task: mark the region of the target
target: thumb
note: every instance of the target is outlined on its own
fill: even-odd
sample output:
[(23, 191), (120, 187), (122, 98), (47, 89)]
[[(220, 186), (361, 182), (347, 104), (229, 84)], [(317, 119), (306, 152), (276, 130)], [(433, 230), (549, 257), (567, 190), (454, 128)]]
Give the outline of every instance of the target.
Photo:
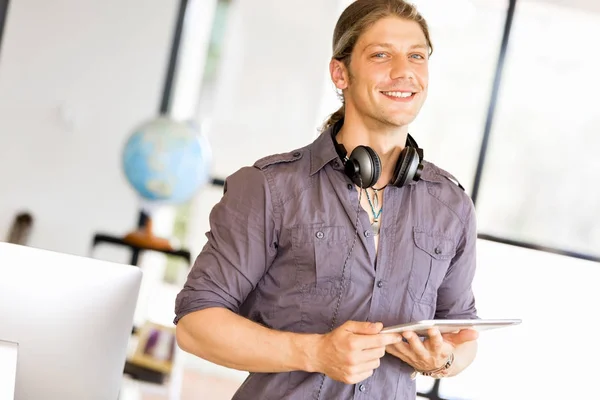
[(357, 334), (378, 334), (383, 328), (383, 324), (380, 322), (375, 323), (369, 322), (349, 321), (344, 328), (348, 331)]
[(463, 343), (470, 341), (477, 340), (479, 335), (477, 331), (473, 329), (464, 329), (456, 333), (447, 334), (443, 335), (445, 341), (450, 342), (453, 346), (457, 346)]

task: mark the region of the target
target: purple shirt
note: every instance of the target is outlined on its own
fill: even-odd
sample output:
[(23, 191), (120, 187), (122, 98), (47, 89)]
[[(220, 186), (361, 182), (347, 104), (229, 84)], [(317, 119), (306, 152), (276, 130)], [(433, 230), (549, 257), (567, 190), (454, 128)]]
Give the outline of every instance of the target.
[[(226, 181), (224, 196), (211, 212), (208, 241), (195, 261), (184, 287), (177, 297), (175, 323), (187, 313), (212, 307), (223, 307), (273, 329), (305, 333), (329, 333), (339, 291), (343, 264), (354, 238), (358, 198), (357, 190), (343, 170), (328, 129), (308, 146), (288, 153), (269, 156), (232, 174)], [(476, 219), (472, 200), (452, 180), (453, 176), (425, 160), (421, 180), (401, 188), (389, 186), (385, 189), (377, 258), (368, 214), (360, 207), (358, 230), (359, 234), (345, 272), (345, 287), (335, 327), (348, 320), (382, 322), (386, 326), (427, 319), (478, 318), (471, 286), (476, 266)], [(348, 385), (326, 378), (320, 399), (415, 399), (416, 385), (410, 378), (412, 367), (387, 353), (371, 377), (355, 385)], [(234, 400), (275, 399), (315, 399), (323, 375), (297, 371), (277, 374), (251, 373), (234, 396)]]

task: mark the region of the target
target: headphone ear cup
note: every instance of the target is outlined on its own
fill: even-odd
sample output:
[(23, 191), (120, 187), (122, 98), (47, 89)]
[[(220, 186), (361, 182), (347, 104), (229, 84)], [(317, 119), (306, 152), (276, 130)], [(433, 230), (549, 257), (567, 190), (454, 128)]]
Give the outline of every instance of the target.
[(346, 166), (345, 172), (355, 184), (367, 188), (373, 186), (378, 180), (381, 174), (381, 162), (374, 150), (367, 146), (361, 146), (356, 147), (352, 152), (348, 159)]
[(363, 186), (366, 188), (374, 186), (380, 178), (382, 169), (380, 159), (376, 152), (370, 147), (365, 147), (369, 153), (372, 165), (372, 178), (368, 185)]
[(416, 174), (419, 170), (420, 159), (417, 151), (414, 147), (407, 146), (402, 150), (395, 168), (393, 180), (393, 185), (397, 187), (402, 187), (412, 180), (418, 180)]

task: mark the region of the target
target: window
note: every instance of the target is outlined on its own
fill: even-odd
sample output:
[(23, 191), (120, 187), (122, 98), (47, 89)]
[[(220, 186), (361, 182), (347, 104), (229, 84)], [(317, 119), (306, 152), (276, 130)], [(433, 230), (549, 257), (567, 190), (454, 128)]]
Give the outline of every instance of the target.
[(600, 147), (600, 114), (596, 95), (600, 92), (600, 56), (595, 49), (595, 40), (600, 34), (600, 12), (521, 0), (517, 5), (500, 93), (477, 205), (480, 231), (492, 235), (591, 255), (600, 256), (600, 189), (597, 184), (600, 180), (600, 159), (597, 154)]
[(8, 7), (8, 0), (0, 0), (0, 46), (1, 48), (2, 41), (2, 37), (5, 20)]
[[(193, 121), (193, 126), (197, 129), (199, 134), (206, 136), (206, 120), (210, 116), (206, 111), (214, 94), (214, 84), (220, 59), (223, 38), (231, 4), (230, 0), (217, 0), (210, 2), (199, 0), (193, 0), (188, 4), (183, 30), (181, 46), (181, 54), (178, 69), (178, 84), (175, 90), (172, 114), (177, 118)], [(190, 232), (195, 209), (194, 203), (199, 201), (198, 198), (209, 193), (214, 194), (210, 198), (216, 201), (220, 198), (214, 195), (223, 193), (221, 187), (214, 188), (209, 184), (196, 196), (185, 203), (176, 207), (173, 223), (172, 237), (185, 246), (190, 248), (189, 242)], [(169, 258), (165, 268), (164, 280), (169, 283), (178, 284), (184, 282), (189, 268), (178, 259)], [(189, 249), (194, 255), (199, 249)], [(209, 27), (203, 25), (210, 22)]]
[(430, 62), (430, 84), (428, 97), (420, 114), (410, 128), (411, 133), (425, 152), (425, 158), (453, 174), (467, 190), (471, 188), (476, 169), (478, 155), (490, 100), (491, 91), (506, 17), (508, 0), (484, 0), (441, 2), (437, 0), (419, 0), (414, 2), (428, 22), (434, 49)]

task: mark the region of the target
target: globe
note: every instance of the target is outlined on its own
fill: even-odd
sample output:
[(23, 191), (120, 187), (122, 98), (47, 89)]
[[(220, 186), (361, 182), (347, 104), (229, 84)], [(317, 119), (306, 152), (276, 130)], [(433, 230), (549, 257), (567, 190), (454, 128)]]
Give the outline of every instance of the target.
[(128, 139), (125, 145), (122, 158), (123, 170), (128, 181), (142, 199), (155, 204), (176, 204), (185, 202), (191, 199), (202, 186), (207, 183), (210, 177), (210, 151), (208, 143), (204, 136), (191, 124), (174, 120), (164, 116), (146, 122), (137, 127)]

